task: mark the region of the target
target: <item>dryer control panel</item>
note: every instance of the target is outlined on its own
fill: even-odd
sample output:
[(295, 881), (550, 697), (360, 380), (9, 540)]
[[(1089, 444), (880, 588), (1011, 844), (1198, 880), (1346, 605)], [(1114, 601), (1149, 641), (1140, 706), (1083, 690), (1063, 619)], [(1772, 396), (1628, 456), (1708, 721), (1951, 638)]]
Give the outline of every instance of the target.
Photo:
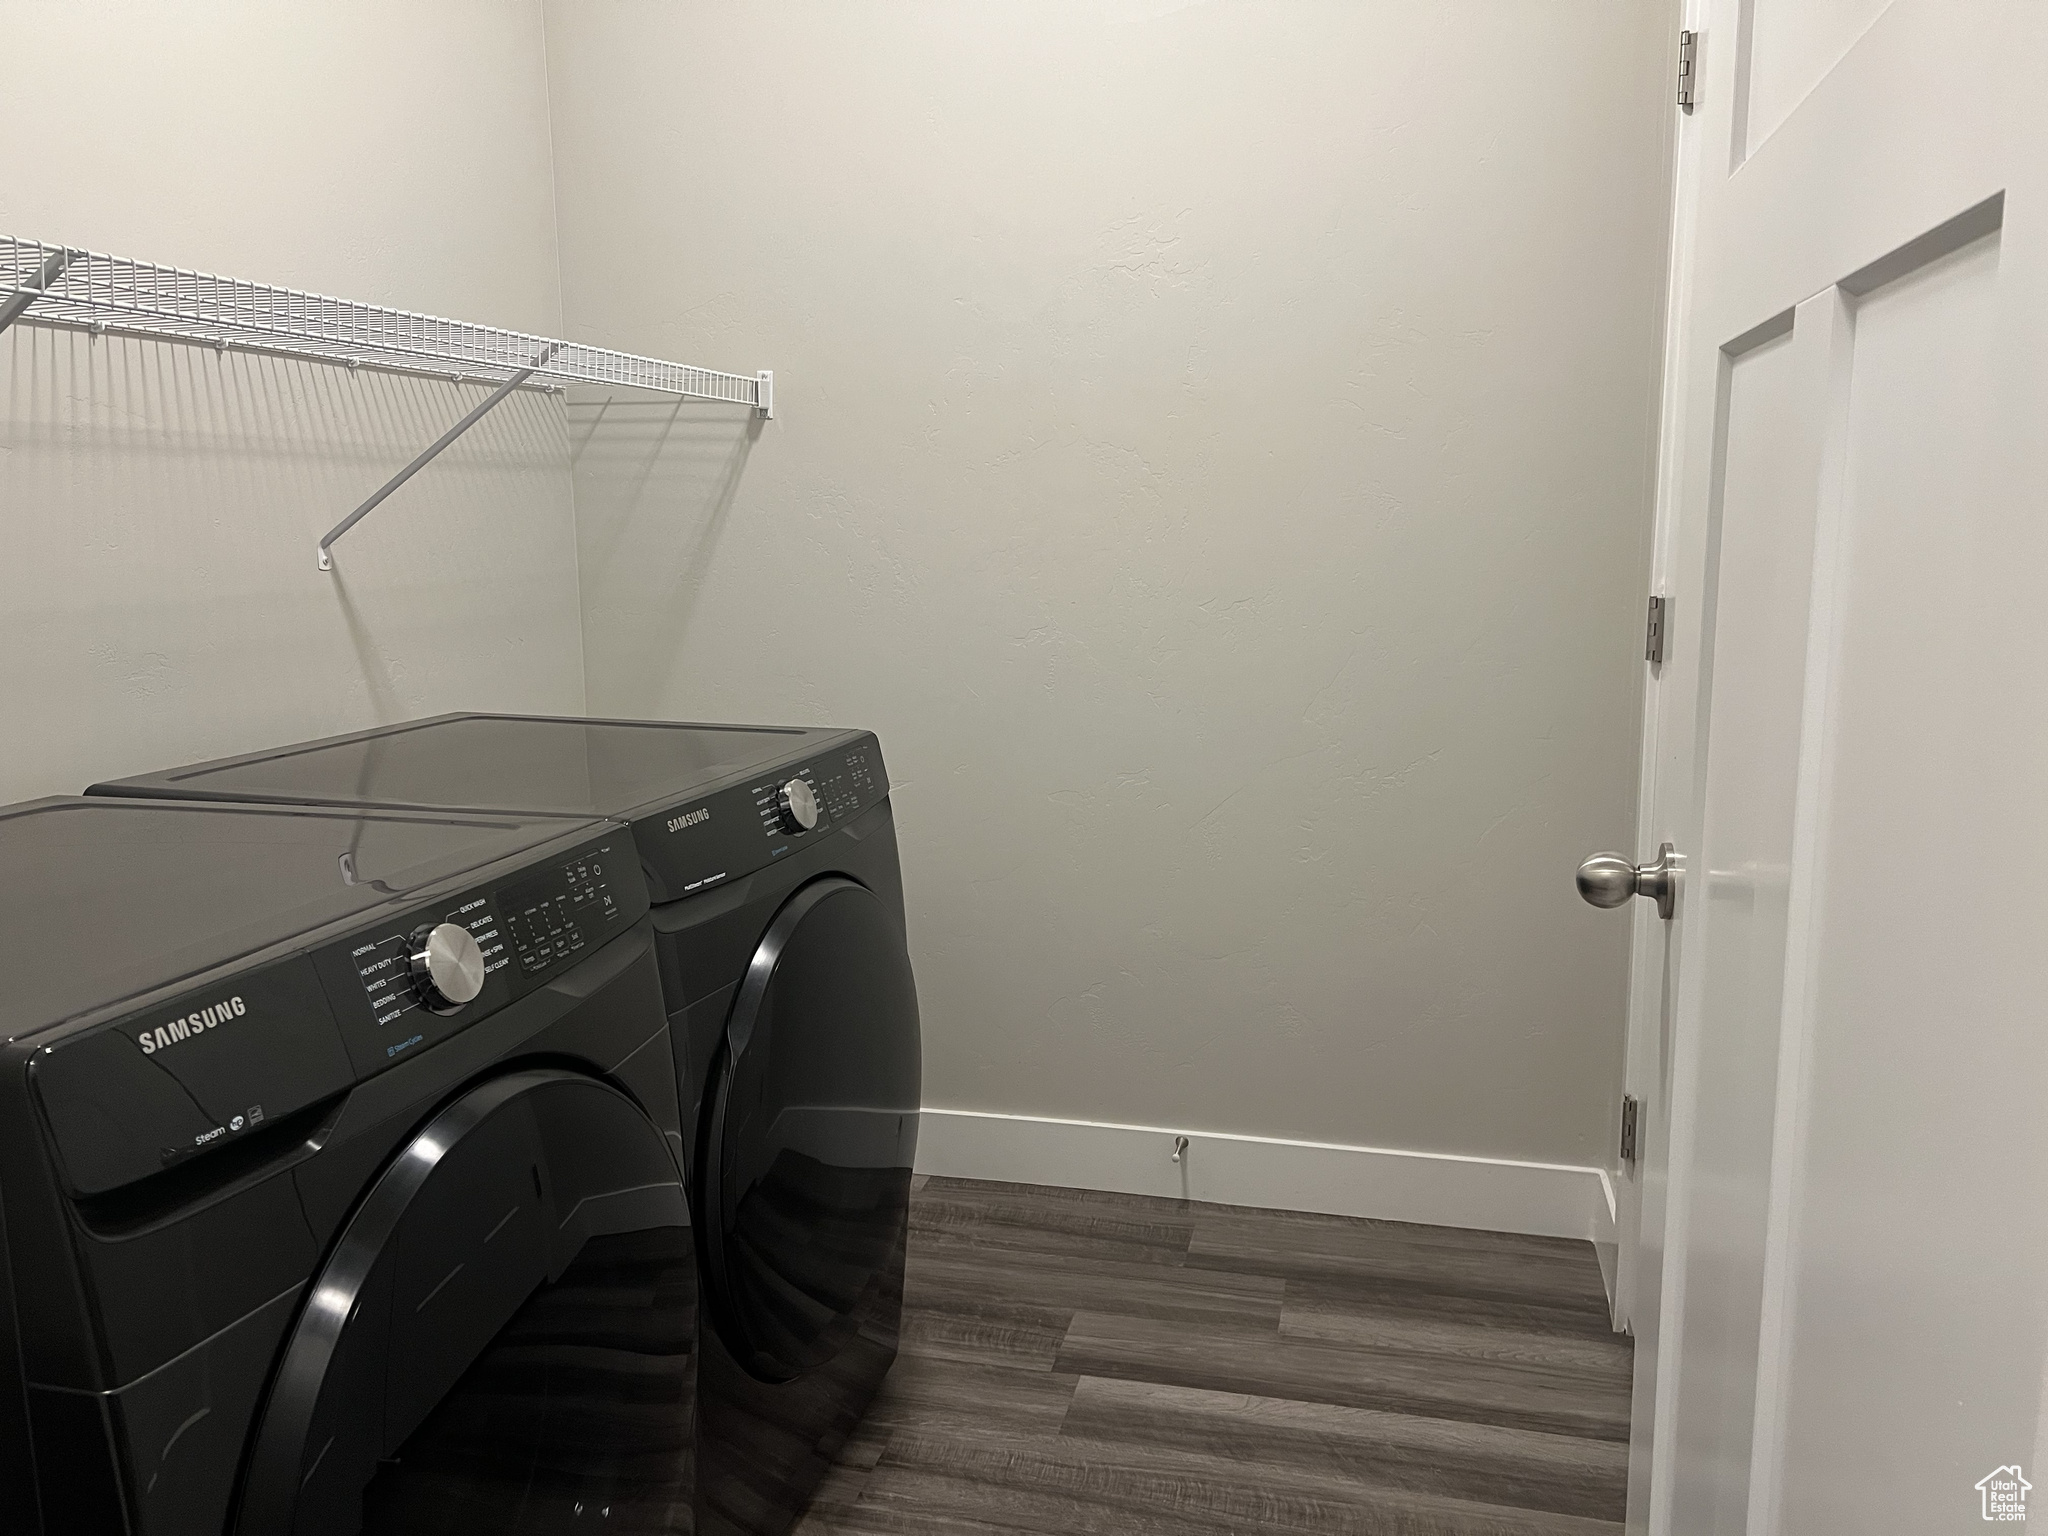
[(655, 903), (670, 901), (741, 878), (844, 826), (888, 797), (888, 780), (877, 739), (871, 733), (849, 732), (811, 753), (761, 768), (743, 782), (730, 783), (636, 820), (634, 831)]

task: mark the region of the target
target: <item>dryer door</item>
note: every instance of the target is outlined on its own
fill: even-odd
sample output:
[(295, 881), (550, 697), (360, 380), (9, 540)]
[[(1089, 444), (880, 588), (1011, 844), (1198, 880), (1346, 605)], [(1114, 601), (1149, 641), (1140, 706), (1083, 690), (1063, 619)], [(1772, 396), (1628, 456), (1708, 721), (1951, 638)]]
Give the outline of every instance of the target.
[(241, 1536), (588, 1532), (590, 1512), (605, 1508), (607, 1529), (688, 1529), (694, 1484), (693, 1352), (696, 1323), (696, 1264), (683, 1189), (663, 1133), (628, 1097), (609, 1085), (568, 1070), (510, 1073), (473, 1089), (436, 1116), (373, 1184), (314, 1283), (281, 1359), (251, 1453), (236, 1528)]
[(918, 1007), (901, 925), (885, 903), (865, 887), (843, 877), (826, 877), (802, 888), (778, 912), (756, 950), (733, 1007), (706, 1134), (702, 1222), (712, 1314), (729, 1349), (758, 1379), (784, 1382), (831, 1359), (857, 1328), (884, 1332), (893, 1351), (921, 1083)]

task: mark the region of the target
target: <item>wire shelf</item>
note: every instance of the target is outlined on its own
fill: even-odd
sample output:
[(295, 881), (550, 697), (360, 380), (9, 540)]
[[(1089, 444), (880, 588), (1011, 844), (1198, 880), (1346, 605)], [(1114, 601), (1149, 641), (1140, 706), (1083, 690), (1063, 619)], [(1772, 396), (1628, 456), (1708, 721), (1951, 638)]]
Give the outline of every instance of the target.
[(8, 236), (0, 236), (0, 331), (17, 322), (142, 336), (311, 359), (320, 362), (495, 383), (495, 390), (323, 536), (316, 549), (319, 569), (332, 571), (332, 545), (510, 394), (521, 388), (561, 388), (573, 384), (624, 387), (697, 400), (750, 406), (761, 417), (773, 416), (772, 372), (750, 376), (693, 367), (606, 349)]
[(13, 321), (138, 335), (428, 375), (521, 383), (610, 385), (772, 411), (771, 375), (721, 372), (575, 343), (9, 236), (0, 236), (0, 330)]

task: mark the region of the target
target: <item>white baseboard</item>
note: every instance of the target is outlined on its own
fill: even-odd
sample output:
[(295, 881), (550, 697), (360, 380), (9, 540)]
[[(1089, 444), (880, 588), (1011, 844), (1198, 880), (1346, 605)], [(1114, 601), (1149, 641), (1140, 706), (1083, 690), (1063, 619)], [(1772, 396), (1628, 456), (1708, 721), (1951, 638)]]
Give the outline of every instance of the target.
[(1616, 1331), (1625, 1331), (1618, 1305), (1618, 1276), (1619, 1232), (1615, 1190), (1612, 1179), (1605, 1170), (1595, 1170), (1599, 1175), (1602, 1197), (1595, 1207), (1592, 1231), (1590, 1237), (1595, 1249), (1609, 1306), (1611, 1320)]
[[(1602, 1273), (1609, 1272), (1615, 1227), (1612, 1189), (1604, 1172), (1597, 1168), (1127, 1125), (928, 1108), (923, 1111), (916, 1166), (922, 1174), (1060, 1186), (1465, 1228), (1584, 1239), (1606, 1247)], [(1178, 1165), (1170, 1159), (1176, 1135), (1187, 1135), (1189, 1145)]]

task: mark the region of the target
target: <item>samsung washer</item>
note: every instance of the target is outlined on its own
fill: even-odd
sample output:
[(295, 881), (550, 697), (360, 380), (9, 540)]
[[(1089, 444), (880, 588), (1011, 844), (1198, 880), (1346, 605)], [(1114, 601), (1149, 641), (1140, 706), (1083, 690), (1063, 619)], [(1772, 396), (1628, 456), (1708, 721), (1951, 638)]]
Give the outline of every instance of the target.
[(699, 1392), (698, 1530), (775, 1536), (789, 1527), (882, 1380), (897, 1350), (909, 1186), (921, 1095), (918, 1009), (904, 935), (902, 884), (886, 775), (875, 736), (861, 731), (458, 714), (97, 785), (90, 793), (613, 818), (631, 825), (646, 879), (671, 1026), (705, 1289)]
[(627, 828), (606, 821), (56, 798), (0, 810), (0, 1530), (55, 1536), (242, 1536), (587, 1531), (688, 1529), (695, 1495), (694, 1377), (699, 1282), (678, 1151), (683, 1135), (644, 883)]

